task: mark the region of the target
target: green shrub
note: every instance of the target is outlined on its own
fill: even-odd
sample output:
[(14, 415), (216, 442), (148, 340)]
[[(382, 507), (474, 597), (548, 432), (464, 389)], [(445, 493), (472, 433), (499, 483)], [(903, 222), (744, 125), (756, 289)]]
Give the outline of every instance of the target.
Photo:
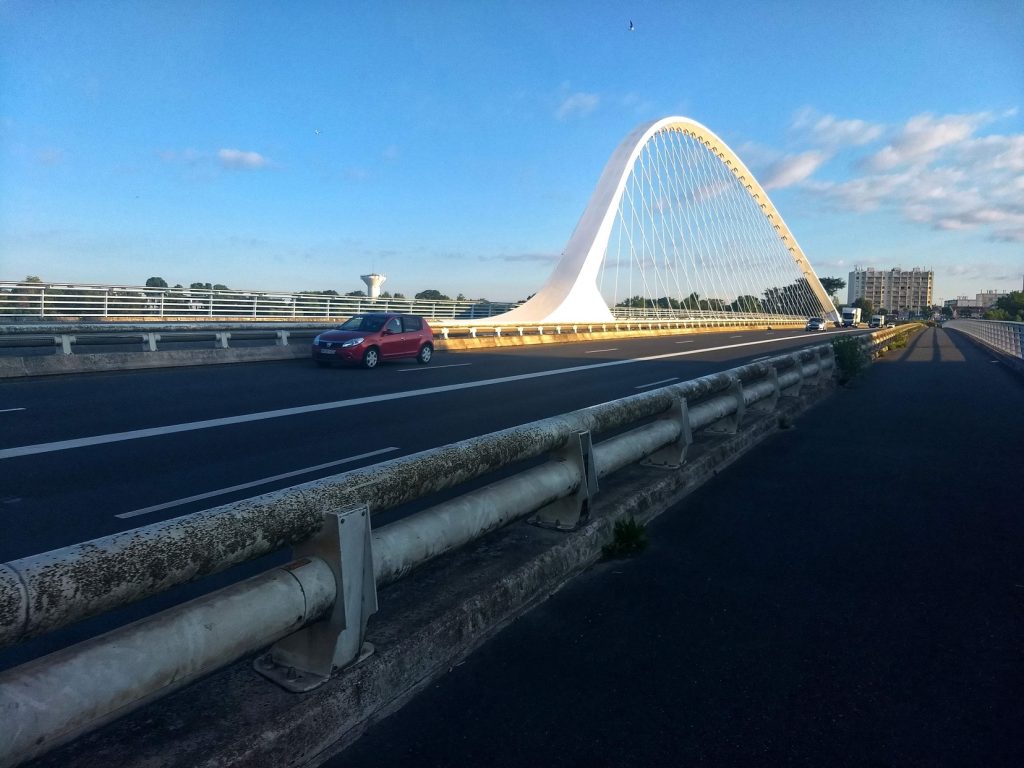
[(833, 340), (833, 346), (836, 364), (839, 374), (839, 383), (846, 383), (860, 373), (864, 368), (867, 362), (867, 354), (857, 339), (852, 337), (843, 337)]
[(646, 528), (631, 517), (630, 518), (617, 521), (614, 526), (612, 542), (603, 547), (603, 554), (609, 558), (620, 558), (634, 555), (645, 549), (647, 542)]

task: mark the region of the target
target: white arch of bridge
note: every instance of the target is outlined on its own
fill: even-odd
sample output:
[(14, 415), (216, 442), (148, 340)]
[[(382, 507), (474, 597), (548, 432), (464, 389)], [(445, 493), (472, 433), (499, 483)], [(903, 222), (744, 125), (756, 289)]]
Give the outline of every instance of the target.
[(549, 278), (533, 297), (519, 307), (494, 318), (495, 322), (510, 323), (583, 322), (607, 322), (614, 318), (597, 285), (598, 274), (608, 249), (609, 239), (625, 189), (639, 157), (651, 139), (663, 132), (676, 131), (693, 138), (725, 166), (753, 199), (802, 274), (820, 305), (822, 315), (834, 319), (838, 317), (836, 310), (792, 233), (762, 187), (747, 167), (727, 144), (705, 126), (686, 117), (675, 116), (659, 119), (639, 126), (622, 141), (608, 161), (586, 208), (561, 258)]

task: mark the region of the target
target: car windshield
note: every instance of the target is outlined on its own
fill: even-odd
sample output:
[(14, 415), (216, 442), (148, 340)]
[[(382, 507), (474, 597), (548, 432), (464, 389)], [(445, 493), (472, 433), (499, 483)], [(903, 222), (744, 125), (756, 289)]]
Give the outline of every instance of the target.
[(807, 323), (820, 323), (824, 322), (823, 319), (819, 318), (810, 318)]
[(385, 317), (381, 316), (363, 316), (357, 315), (352, 317), (339, 327), (340, 330), (375, 332), (381, 329), (385, 321)]

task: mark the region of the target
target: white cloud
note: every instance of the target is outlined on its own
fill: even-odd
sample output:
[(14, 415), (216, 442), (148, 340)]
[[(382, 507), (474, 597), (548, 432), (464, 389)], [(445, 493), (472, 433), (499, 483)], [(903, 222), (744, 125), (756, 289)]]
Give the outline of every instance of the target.
[(565, 120), (571, 117), (583, 117), (590, 114), (596, 109), (600, 102), (600, 97), (596, 94), (581, 92), (576, 92), (566, 96), (558, 107), (555, 112), (555, 117), (559, 120)]
[(868, 170), (881, 171), (892, 169), (900, 166), (931, 162), (941, 150), (962, 142), (971, 137), (978, 128), (992, 120), (990, 112), (971, 115), (950, 115), (940, 118), (925, 114), (911, 118), (892, 142), (867, 160)]
[(795, 114), (791, 127), (793, 131), (799, 134), (806, 134), (811, 142), (823, 147), (834, 149), (846, 146), (861, 146), (877, 140), (884, 134), (884, 126), (857, 119), (840, 120), (832, 115), (821, 115), (812, 109), (806, 108)]
[[(800, 186), (837, 209), (855, 211), (890, 210), (912, 223), (947, 231), (980, 230), (992, 241), (1024, 243), (1024, 134), (976, 136), (976, 130), (993, 120), (990, 112), (937, 118), (926, 114), (913, 117), (899, 130), (887, 146), (857, 165), (864, 173), (843, 182), (825, 182), (812, 180), (805, 175)], [(785, 186), (787, 171), (792, 179), (799, 176), (800, 166), (794, 162), (791, 167), (770, 165), (765, 186)]]
[(800, 154), (783, 157), (772, 164), (764, 173), (761, 183), (765, 189), (778, 189), (788, 187), (808, 179), (830, 156), (822, 151), (809, 151)]
[(226, 148), (221, 148), (217, 153), (218, 159), (223, 167), (231, 169), (257, 169), (265, 167), (269, 164), (269, 160), (257, 152)]
[(66, 156), (64, 150), (57, 148), (48, 148), (39, 151), (36, 156), (37, 161), (41, 164), (47, 166), (55, 166), (63, 163)]

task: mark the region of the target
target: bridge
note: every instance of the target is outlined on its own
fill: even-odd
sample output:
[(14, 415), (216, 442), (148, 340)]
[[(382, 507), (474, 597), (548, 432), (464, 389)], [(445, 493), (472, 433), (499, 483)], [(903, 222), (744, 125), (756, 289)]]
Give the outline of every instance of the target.
[[(834, 330), (823, 337), (802, 332), (804, 316), (834, 312), (802, 252), (752, 176), (716, 136), (690, 120), (672, 118), (641, 127), (615, 151), (556, 271), (535, 297), (474, 337), (473, 352), (454, 352), (425, 367), (388, 366), (371, 377), (339, 376), (288, 360), (214, 367), (7, 381), (4, 385), (3, 502), (9, 522), (0, 571), (0, 701), (3, 766), (38, 757), (53, 764), (108, 764), (116, 744), (130, 746), (115, 762), (159, 760), (172, 748), (181, 764), (320, 762), (418, 687), (454, 665), (480, 641), (594, 561), (619, 522), (671, 509), (688, 493), (828, 396), (852, 359), (928, 349), (932, 366), (943, 362), (943, 341), (922, 346), (922, 331), (917, 324), (873, 333)], [(1021, 357), (1019, 323), (961, 326), (1008, 366)], [(636, 296), (644, 318), (616, 331), (615, 306)], [(513, 327), (523, 340), (561, 342), (502, 347)], [(626, 292), (606, 292), (619, 267)]]

